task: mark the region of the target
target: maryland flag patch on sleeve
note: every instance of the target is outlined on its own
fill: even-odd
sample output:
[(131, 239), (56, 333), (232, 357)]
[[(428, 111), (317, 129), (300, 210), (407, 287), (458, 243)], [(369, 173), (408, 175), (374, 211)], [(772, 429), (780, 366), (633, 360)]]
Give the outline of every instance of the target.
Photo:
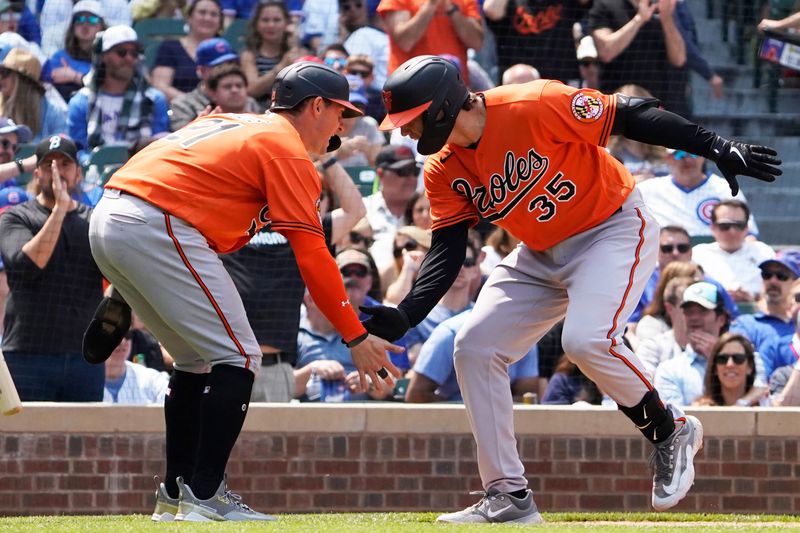
[(601, 98), (592, 95), (587, 92), (579, 91), (573, 97), (571, 103), (571, 110), (575, 119), (582, 123), (594, 123), (602, 117), (604, 110), (604, 104)]

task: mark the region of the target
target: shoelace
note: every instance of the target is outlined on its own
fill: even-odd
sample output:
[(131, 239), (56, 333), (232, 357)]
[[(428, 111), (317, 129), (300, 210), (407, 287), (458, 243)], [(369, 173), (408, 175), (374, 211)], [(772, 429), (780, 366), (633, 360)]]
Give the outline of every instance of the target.
[(483, 491), (470, 491), (470, 495), (482, 496), (481, 500), (480, 500), (475, 504), (471, 507), (476, 508), (482, 504), (486, 500), (492, 501), (496, 500), (498, 495), (495, 493), (490, 493)]
[(664, 481), (669, 482), (672, 476), (672, 472), (674, 468), (674, 440), (668, 445), (656, 446), (650, 456), (649, 464), (651, 469), (655, 469), (655, 479), (659, 481)]
[(226, 489), (223, 496), (225, 499), (234, 505), (248, 512), (255, 512), (248, 506), (242, 501), (242, 497), (239, 495), (234, 493), (230, 490)]

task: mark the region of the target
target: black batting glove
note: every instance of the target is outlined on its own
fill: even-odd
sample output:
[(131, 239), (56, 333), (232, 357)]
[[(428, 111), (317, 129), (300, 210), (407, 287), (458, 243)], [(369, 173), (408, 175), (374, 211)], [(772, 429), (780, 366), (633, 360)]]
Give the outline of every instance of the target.
[(376, 336), (392, 342), (402, 337), (410, 327), (406, 314), (398, 308), (386, 306), (360, 306), (359, 309), (371, 317), (361, 322), (369, 333)]
[(737, 181), (737, 175), (749, 176), (767, 182), (773, 182), (776, 176), (782, 175), (782, 170), (777, 167), (783, 162), (776, 157), (777, 153), (774, 149), (764, 146), (754, 145), (728, 140), (718, 136), (715, 140), (711, 151), (708, 155), (709, 159), (713, 160), (729, 184), (733, 196), (738, 195), (739, 185)]

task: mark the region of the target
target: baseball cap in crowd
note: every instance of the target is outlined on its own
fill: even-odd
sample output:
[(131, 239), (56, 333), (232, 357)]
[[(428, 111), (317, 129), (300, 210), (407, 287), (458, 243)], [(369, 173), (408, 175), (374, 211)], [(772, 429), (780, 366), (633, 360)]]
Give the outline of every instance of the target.
[(415, 241), (421, 246), (430, 250), (432, 239), (432, 233), (430, 229), (423, 229), (417, 226), (409, 225), (411, 226), (403, 226), (399, 228), (396, 233), (399, 235), (403, 235)]
[(55, 135), (41, 141), (36, 147), (35, 152), (37, 166), (52, 153), (62, 153), (77, 163), (77, 148), (74, 142), (68, 137), (61, 135)]
[(790, 270), (794, 275), (796, 277), (800, 278), (800, 251), (796, 250), (783, 250), (778, 252), (775, 258), (764, 261), (759, 264), (759, 268), (763, 269), (770, 264), (779, 264)]
[(117, 25), (107, 28), (102, 34), (102, 43), (101, 52), (103, 53), (107, 52), (117, 45), (131, 42), (139, 44), (138, 41), (138, 36), (136, 32), (132, 27), (125, 25)]
[(390, 170), (397, 170), (402, 169), (413, 164), (416, 165), (416, 160), (413, 151), (408, 147), (404, 145), (394, 145), (390, 144), (381, 148), (376, 158), (376, 167), (383, 168), (387, 168)]
[(239, 57), (227, 40), (223, 38), (211, 38), (203, 41), (198, 45), (196, 53), (197, 58), (196, 63), (199, 66), (205, 66), (212, 67), (228, 61), (238, 61)]
[(584, 60), (595, 60), (599, 57), (592, 36), (588, 35), (580, 39), (576, 52), (576, 57), (579, 61)]
[(97, 16), (103, 18), (102, 8), (100, 2), (95, 0), (81, 0), (75, 3), (72, 9), (72, 14), (73, 16), (79, 13), (89, 13)]
[(354, 264), (364, 266), (369, 271), (371, 267), (370, 263), (366, 256), (363, 252), (353, 249), (346, 249), (336, 255), (336, 263), (339, 269), (343, 268), (348, 265)]
[(716, 285), (706, 282), (697, 282), (686, 288), (683, 294), (681, 306), (682, 307), (689, 303), (695, 303), (707, 309), (712, 310), (718, 308), (719, 297)]
[(32, 136), (32, 132), (28, 126), (20, 124), (21, 125), (16, 124), (13, 120), (5, 117), (0, 117), (0, 134), (6, 134), (15, 133), (17, 136), (18, 143), (25, 143), (29, 142)]
[(11, 186), (0, 189), (0, 214), (10, 207), (27, 201), (29, 197), (25, 190), (16, 186)]

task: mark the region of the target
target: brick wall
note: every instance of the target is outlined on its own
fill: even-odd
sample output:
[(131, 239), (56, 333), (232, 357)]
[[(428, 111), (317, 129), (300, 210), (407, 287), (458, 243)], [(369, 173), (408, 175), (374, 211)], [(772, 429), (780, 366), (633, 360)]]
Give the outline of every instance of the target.
[[(403, 510), (449, 510), (475, 503), (468, 491), (480, 489), (473, 443), (462, 408), (457, 406), (401, 407), (298, 407), (254, 406), (227, 468), (232, 488), (256, 508), (272, 512)], [(54, 406), (28, 406), (22, 415), (0, 420), (0, 514), (111, 513), (151, 513), (154, 487), (153, 474), (163, 474), (164, 441), (160, 409)], [(623, 416), (612, 410), (555, 410), (534, 407), (517, 411), (518, 444), (538, 506), (544, 511), (648, 510), (651, 480), (647, 464), (650, 446), (628, 428)], [(800, 430), (800, 411), (746, 410), (737, 413), (706, 410), (697, 414), (706, 427), (705, 448), (698, 457), (696, 486), (677, 509), (687, 511), (800, 513), (800, 464), (797, 434)]]

